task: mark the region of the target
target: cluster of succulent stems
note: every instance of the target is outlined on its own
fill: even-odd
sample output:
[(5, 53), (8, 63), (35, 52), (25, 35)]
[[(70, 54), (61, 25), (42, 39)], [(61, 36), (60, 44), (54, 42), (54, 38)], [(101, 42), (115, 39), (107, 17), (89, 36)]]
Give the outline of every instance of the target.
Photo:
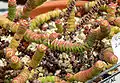
[[(20, 69), (23, 67), (24, 67), (21, 73), (16, 77), (12, 80), (12, 83), (25, 83), (28, 78), (31, 71), (31, 70), (36, 68), (39, 64), (42, 59), (45, 55), (46, 50), (49, 48), (53, 50), (58, 50), (62, 52), (69, 52), (78, 53), (82, 53), (92, 47), (96, 40), (101, 40), (106, 37), (110, 36), (120, 31), (117, 27), (120, 27), (120, 20), (119, 22), (120, 17), (115, 17), (116, 7), (116, 5), (112, 3), (104, 8), (105, 9), (106, 9), (108, 13), (107, 20), (103, 19), (102, 18), (99, 22), (100, 28), (96, 30), (93, 30), (88, 34), (84, 44), (81, 45), (77, 43), (73, 43), (69, 41), (62, 40), (56, 39), (59, 37), (63, 34), (63, 26), (61, 22), (60, 24), (60, 20), (58, 20), (55, 22), (57, 29), (56, 33), (53, 33), (49, 35), (47, 34), (38, 33), (34, 32), (34, 29), (38, 29), (38, 26), (43, 24), (51, 19), (58, 17), (60, 17), (60, 15), (62, 11), (58, 9), (42, 14), (39, 15), (34, 18), (28, 24), (28, 21), (21, 19), (16, 23), (12, 21), (16, 18), (16, 0), (9, 0), (9, 7), (8, 14), (8, 18), (1, 16), (0, 17), (0, 26), (5, 29), (12, 31), (14, 33), (15, 33), (9, 45), (6, 49), (6, 57), (9, 61), (12, 69)], [(104, 61), (98, 61), (90, 68), (86, 70), (82, 71), (81, 71), (73, 75), (72, 74), (68, 74), (65, 78), (69, 81), (75, 80), (84, 82), (88, 80), (102, 72), (107, 67)], [(24, 39), (29, 42), (34, 42), (38, 44), (37, 48), (34, 54), (31, 59), (26, 66), (22, 66), (24, 65), (21, 61), (19, 57), (15, 55), (18, 45), (19, 47), (20, 42), (23, 38)], [(32, 10), (46, 1), (47, 0), (27, 0), (27, 1), (19, 17), (24, 18), (28, 18), (31, 10)], [(114, 55), (113, 50), (112, 52), (111, 48), (108, 48), (103, 51), (104, 60), (110, 64), (116, 64), (118, 60), (118, 57)], [(75, 18), (74, 7), (76, 6), (72, 5), (73, 6), (70, 12), (69, 13), (70, 15), (67, 20), (68, 24), (68, 29), (67, 27), (68, 32), (72, 32), (75, 31), (76, 27), (75, 22), (74, 16)], [(84, 5), (85, 11), (88, 11), (90, 7), (90, 12), (88, 12), (88, 15), (94, 10), (98, 11), (99, 7), (100, 7), (107, 3), (109, 1), (104, 1), (100, 3), (99, 2), (101, 1), (96, 1), (93, 3), (87, 3)], [(60, 80), (57, 76), (49, 76), (47, 77), (42, 77), (38, 79), (41, 83), (51, 82), (60, 83), (64, 80)], [(109, 22), (110, 22), (113, 21), (115, 25), (117, 26), (111, 26)], [(82, 24), (87, 21), (84, 20), (79, 23)], [(75, 2), (75, 0), (70, 0), (69, 2)], [(70, 5), (71, 7), (70, 3), (68, 5), (68, 10)], [(93, 4), (91, 5), (86, 5), (88, 4)], [(65, 83), (70, 83), (66, 81)], [(94, 7), (93, 5), (94, 3)]]

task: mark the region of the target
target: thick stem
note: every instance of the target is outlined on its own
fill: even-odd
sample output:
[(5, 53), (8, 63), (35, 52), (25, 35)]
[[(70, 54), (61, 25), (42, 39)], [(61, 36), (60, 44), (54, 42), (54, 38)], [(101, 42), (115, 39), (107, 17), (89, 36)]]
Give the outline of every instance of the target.
[(5, 29), (10, 30), (15, 33), (17, 30), (19, 26), (19, 24), (17, 23), (15, 23), (11, 21), (5, 17), (4, 16), (0, 16), (0, 26)]
[(64, 17), (65, 22), (67, 22), (68, 18), (69, 18), (72, 11), (72, 9), (73, 11), (75, 6), (76, 0), (69, 0), (68, 2), (66, 11)]
[(47, 49), (47, 48), (44, 44), (40, 44), (37, 48), (37, 49), (34, 55), (33, 54), (32, 59), (29, 63), (29, 66), (33, 68), (36, 68), (42, 59), (45, 54), (45, 53)]
[(73, 75), (67, 75), (66, 78), (71, 81), (71, 80), (75, 80), (79, 81), (84, 82), (88, 80), (97, 75), (103, 71), (106, 65), (105, 62), (98, 60), (100, 61), (98, 61), (90, 68), (86, 70), (81, 71)]
[(30, 72), (27, 68), (24, 68), (20, 74), (12, 80), (12, 83), (25, 83), (27, 80), (29, 76)]
[(28, 22), (25, 20), (21, 20), (19, 21), (20, 25), (17, 30), (15, 34), (14, 35), (13, 39), (12, 39), (10, 44), (9, 45), (10, 48), (12, 48), (16, 50), (21, 40), (22, 40), (27, 27), (28, 27)]
[[(11, 54), (10, 53), (13, 53), (17, 51), (17, 48), (18, 47), (21, 40), (23, 39), (24, 33), (25, 33), (27, 25), (28, 26), (28, 23), (25, 20), (20, 20), (19, 24), (20, 23), (20, 26), (18, 28), (15, 34), (14, 35), (13, 39), (11, 41), (9, 45), (9, 49), (11, 49), (11, 50), (8, 50), (6, 51), (6, 55), (8, 57), (8, 56), (11, 56)], [(13, 69), (18, 69), (22, 67), (22, 62), (20, 61), (19, 57), (14, 55), (12, 57), (9, 57), (11, 62), (10, 62), (11, 66)], [(14, 49), (12, 50), (12, 49)], [(8, 54), (8, 55), (7, 55)], [(10, 55), (9, 54), (10, 54)]]
[(100, 29), (94, 30), (89, 33), (86, 39), (87, 44), (90, 46), (92, 46), (94, 44), (95, 40), (101, 40), (109, 35), (111, 26), (109, 24), (107, 20), (105, 20), (101, 19), (100, 22)]
[(41, 14), (37, 16), (33, 19), (32, 20), (30, 24), (30, 29), (33, 30), (37, 28), (38, 28), (38, 26), (46, 22), (52, 18), (55, 18), (60, 16), (61, 11), (59, 10), (53, 10), (55, 11), (51, 11), (44, 14)]
[(15, 18), (16, 12), (16, 0), (8, 0), (8, 17), (12, 22)]
[(24, 6), (23, 9), (22, 13), (22, 17), (25, 18), (29, 17), (31, 11), (37, 7), (38, 6), (42, 4), (46, 1), (48, 0), (27, 0), (27, 1)]
[[(75, 22), (75, 8), (74, 10), (75, 6), (76, 5), (73, 5), (73, 9), (72, 7), (70, 15), (67, 21), (67, 31), (69, 32), (73, 32), (74, 31), (76, 27)], [(68, 5), (69, 4), (73, 1), (69, 0), (69, 1)]]
[(39, 44), (43, 43), (44, 42), (48, 42), (49, 39), (51, 41), (61, 36), (59, 33), (51, 33), (50, 35), (46, 34), (39, 34), (28, 29), (27, 29), (24, 35), (24, 39), (27, 41), (31, 42), (35, 42)]
[(118, 57), (115, 55), (114, 54), (112, 50), (112, 48), (108, 48), (104, 50), (103, 55), (105, 61), (111, 64), (116, 64), (118, 61)]

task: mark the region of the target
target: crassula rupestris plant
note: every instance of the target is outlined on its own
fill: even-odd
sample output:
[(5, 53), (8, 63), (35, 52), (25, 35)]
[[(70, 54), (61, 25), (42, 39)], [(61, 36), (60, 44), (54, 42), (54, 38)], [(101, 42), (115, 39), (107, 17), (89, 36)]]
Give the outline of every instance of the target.
[(15, 18), (16, 14), (16, 9), (17, 3), (16, 5), (16, 0), (8, 0), (8, 9), (9, 7), (8, 12), (8, 17), (12, 22)]
[(71, 80), (77, 80), (83, 82), (84, 82), (90, 79), (101, 72), (102, 72), (102, 69), (103, 71), (105, 67), (105, 63), (102, 61), (97, 61), (92, 67), (86, 70), (82, 71), (79, 72), (73, 75), (69, 74), (67, 74), (66, 79)]
[(111, 64), (116, 64), (118, 61), (118, 57), (115, 55), (114, 54), (112, 50), (112, 48), (108, 48), (104, 50), (103, 54), (104, 60)]
[[(80, 1), (73, 0), (65, 1), (59, 1), (62, 5), (57, 8), (53, 4), (45, 6), (45, 4), (52, 3), (52, 1), (40, 0), (28, 0), (23, 7), (19, 11), (17, 8), (16, 0), (8, 0), (8, 17), (0, 16), (0, 33), (6, 30), (10, 33), (12, 33), (8, 35), (12, 38), (4, 41), (4, 37), (8, 36), (4, 34), (0, 35), (1, 40), (0, 41), (0, 52), (4, 52), (5, 56), (1, 54), (0, 56), (4, 58), (8, 63), (10, 67), (13, 71), (22, 70), (19, 74), (9, 77), (10, 80), (12, 80), (12, 83), (25, 83), (26, 81), (35, 82), (46, 83), (50, 82), (55, 83), (70, 83), (76, 81), (86, 82), (86, 81), (91, 79), (95, 76), (99, 74), (106, 69), (109, 68), (107, 64), (111, 64), (110, 68), (111, 67), (118, 62), (118, 57), (113, 53), (112, 48), (106, 48), (106, 43), (102, 42), (104, 38), (105, 39), (110, 40), (113, 35), (119, 32), (120, 23), (119, 21), (120, 17), (115, 15), (117, 11), (116, 8), (120, 5), (110, 0), (99, 0), (90, 2)], [(34, 9), (41, 8), (41, 7), (45, 8), (46, 7), (45, 11), (38, 15), (34, 17), (31, 16)], [(104, 44), (102, 48), (102, 44), (99, 46), (95, 45), (99, 42)], [(82, 15), (77, 18), (76, 14), (79, 12)], [(32, 78), (32, 81), (30, 77), (31, 73), (35, 73)], [(3, 45), (5, 41), (9, 41), (7, 45)], [(29, 60), (23, 60), (27, 57), (29, 57)], [(106, 12), (105, 16), (100, 14)], [(84, 32), (87, 29), (87, 34), (84, 34)], [(104, 58), (100, 58), (99, 54), (100, 55)], [(44, 28), (47, 30), (40, 29)], [(46, 24), (46, 26), (42, 25)], [(38, 69), (41, 68), (41, 70)], [(8, 79), (4, 78), (2, 79)]]

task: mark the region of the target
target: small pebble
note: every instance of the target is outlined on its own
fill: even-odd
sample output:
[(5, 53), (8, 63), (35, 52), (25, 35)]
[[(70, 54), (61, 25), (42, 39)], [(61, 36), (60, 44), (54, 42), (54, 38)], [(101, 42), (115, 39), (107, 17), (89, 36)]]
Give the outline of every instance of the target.
[(43, 73), (39, 73), (38, 77), (39, 75), (39, 77), (43, 77)]
[(2, 60), (0, 60), (0, 66), (3, 67), (4, 67), (4, 64)]

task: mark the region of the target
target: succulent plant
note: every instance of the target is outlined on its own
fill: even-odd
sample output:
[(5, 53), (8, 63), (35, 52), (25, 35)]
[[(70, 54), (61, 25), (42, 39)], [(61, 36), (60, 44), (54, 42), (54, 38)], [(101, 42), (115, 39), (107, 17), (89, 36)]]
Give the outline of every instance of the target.
[[(111, 67), (118, 62), (118, 57), (113, 53), (110, 43), (106, 44), (105, 40), (110, 41), (111, 37), (115, 34), (119, 32), (120, 23), (119, 19), (119, 15), (115, 14), (119, 12), (118, 10), (119, 6), (116, 2), (109, 0), (99, 0), (88, 2), (84, 2), (80, 7), (76, 7), (79, 1), (73, 0), (69, 0), (66, 4), (66, 9), (62, 8), (53, 10), (51, 6), (51, 11), (48, 11), (39, 15), (34, 18), (30, 18), (31, 11), (36, 8), (42, 7), (49, 2), (46, 2), (46, 0), (28, 0), (25, 4), (21, 9), (17, 8), (16, 0), (8, 0), (8, 17), (0, 16), (0, 59), (2, 62), (6, 61), (6, 66), (4, 67), (0, 67), (0, 71), (5, 73), (3, 73), (2, 81), (0, 78), (0, 82), (7, 82), (12, 80), (12, 83), (24, 83), (27, 81), (35, 83), (45, 83), (49, 82), (58, 83), (67, 83), (79, 81), (84, 82), (90, 79), (99, 74), (103, 71)], [(50, 10), (47, 6), (45, 10)], [(12, 73), (8, 75), (11, 71)], [(1, 72), (0, 75), (1, 78)]]

